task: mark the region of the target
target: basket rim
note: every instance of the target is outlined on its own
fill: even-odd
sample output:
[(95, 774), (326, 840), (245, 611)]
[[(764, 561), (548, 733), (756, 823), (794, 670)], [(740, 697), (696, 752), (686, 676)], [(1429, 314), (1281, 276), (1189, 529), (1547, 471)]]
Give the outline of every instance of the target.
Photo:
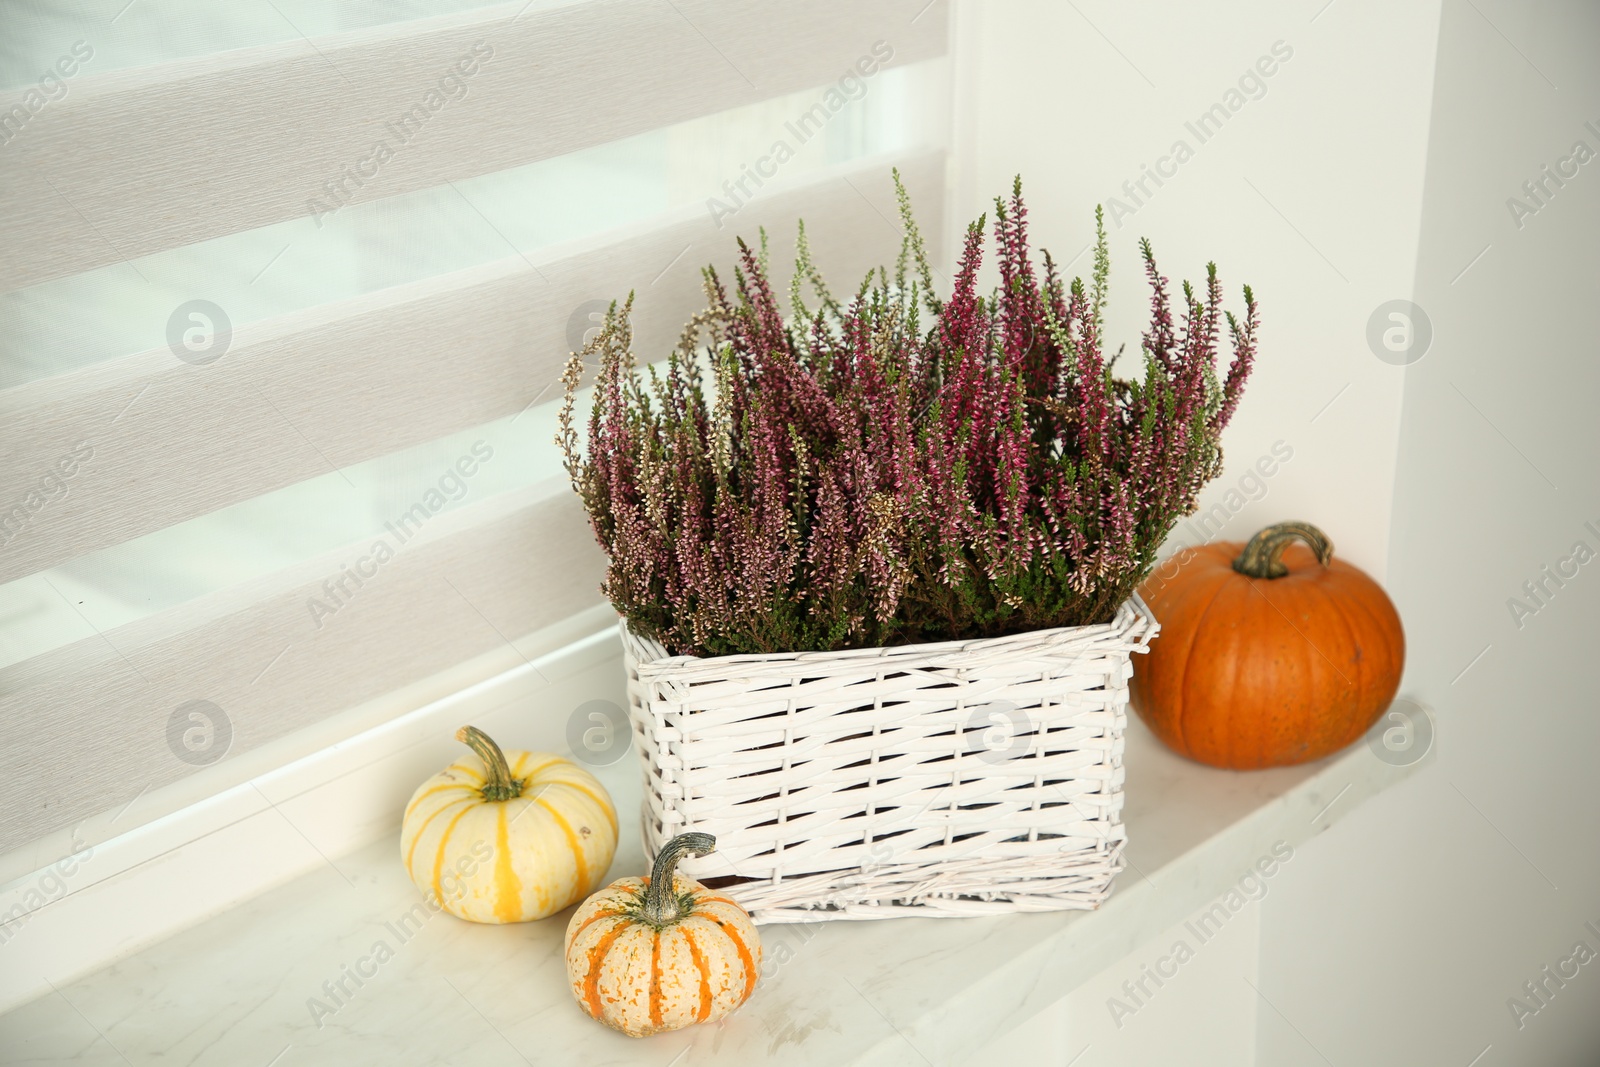
[(742, 667), (772, 664), (840, 663), (952, 654), (983, 654), (1095, 637), (1124, 638), (1131, 650), (1146, 651), (1150, 640), (1159, 632), (1160, 623), (1136, 591), (1119, 606), (1111, 622), (1037, 629), (996, 637), (835, 650), (732, 654), (708, 657), (670, 654), (658, 641), (634, 633), (625, 618), (619, 616), (618, 625), (627, 646), (636, 653), (636, 669), (654, 672), (690, 668), (698, 670)]

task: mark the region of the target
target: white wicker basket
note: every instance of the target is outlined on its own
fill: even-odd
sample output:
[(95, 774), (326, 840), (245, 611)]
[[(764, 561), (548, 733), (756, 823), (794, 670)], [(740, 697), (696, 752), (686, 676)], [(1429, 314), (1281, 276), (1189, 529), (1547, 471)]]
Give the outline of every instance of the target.
[(650, 858), (671, 836), (693, 830), (716, 835), (717, 853), (682, 864), (686, 874), (722, 888), (762, 923), (907, 916), (958, 916), (1097, 907), (1123, 865), (1122, 768), (1130, 653), (1144, 650), (1159, 626), (1136, 596), (1108, 624), (1037, 631), (1000, 638), (842, 651), (700, 658), (674, 655), (623, 627), (634, 734), (644, 765), (643, 835)]

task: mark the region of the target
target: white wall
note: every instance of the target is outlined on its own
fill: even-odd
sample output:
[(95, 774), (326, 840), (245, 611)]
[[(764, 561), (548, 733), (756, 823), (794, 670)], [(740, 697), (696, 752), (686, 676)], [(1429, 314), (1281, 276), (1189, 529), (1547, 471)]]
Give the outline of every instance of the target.
[[(1126, 341), (1134, 360), (1149, 306), (1135, 242), (1148, 235), (1168, 277), (1202, 279), (1206, 260), (1215, 258), (1236, 310), (1240, 284), (1251, 283), (1263, 308), (1263, 342), (1254, 376), (1225, 442), (1227, 470), (1202, 496), (1203, 507), (1223, 500), (1245, 471), (1280, 440), (1294, 450), (1259, 497), (1240, 508), (1220, 536), (1240, 541), (1268, 522), (1301, 517), (1325, 528), (1343, 556), (1382, 579), (1388, 566), (1405, 369), (1379, 361), (1366, 344), (1366, 323), (1378, 304), (1411, 296), (1419, 240), (1439, 4), (1312, 0), (1291, 5), (1242, 0), (1205, 4), (1117, 5), (1105, 0), (995, 0), (957, 6), (954, 219), (959, 224), (977, 215), (1022, 172), (1035, 241), (1069, 261), (1092, 236), (1093, 206), (1119, 196), (1135, 213), (1111, 223), (1113, 344)], [(1254, 928), (1192, 976), (1203, 980), (1164, 993), (1148, 1014), (1159, 1025), (1107, 1028), (1105, 997), (1143, 961), (1138, 953), (1037, 1018), (1009, 1047), (1063, 1065), (1086, 1044), (1095, 1045), (1077, 1065), (1246, 1064), (1258, 1031), (1266, 1036), (1261, 1067), (1285, 1064), (1275, 1011), (1257, 1004)], [(1295, 900), (1262, 905), (1279, 918), (1261, 931), (1262, 959), (1272, 959), (1273, 1005), (1287, 980), (1283, 948), (1310, 932), (1340, 938), (1308, 905), (1315, 876), (1297, 868)], [(1203, 144), (1186, 125), (1220, 101), (1263, 56), (1273, 72)], [(1181, 140), (1193, 155), (1137, 205), (1122, 189)], [(1300, 959), (1294, 1010), (1317, 989), (1315, 959)], [(1321, 1005), (1324, 1020), (1339, 1018), (1341, 999)], [(1308, 858), (1334, 851), (1319, 842), (1302, 850)], [(1185, 1026), (1205, 1041), (1184, 1045)], [(1339, 1063), (1403, 1062), (1356, 1057)], [(1069, 273), (1087, 273), (1087, 255)], [(1182, 543), (1200, 539), (1180, 526)]]
[[(1416, 298), (1433, 320), (1434, 347), (1407, 371), (1389, 576), (1411, 642), (1405, 690), (1434, 708), (1438, 762), (1405, 785), (1376, 799), (1304, 852), (1262, 914), (1262, 987), (1301, 1033), (1265, 1013), (1259, 1019), (1261, 1065), (1440, 1064), (1532, 1067), (1600, 1063), (1600, 960), (1583, 966), (1539, 1008), (1522, 987), (1573, 955), (1577, 942), (1599, 951), (1600, 887), (1600, 825), (1595, 792), (1600, 723), (1594, 640), (1600, 629), (1600, 563), (1586, 564), (1519, 627), (1507, 602), (1581, 541), (1600, 552), (1600, 499), (1593, 467), (1600, 445), (1593, 408), (1600, 386), (1594, 311), (1600, 292), (1600, 161), (1590, 162), (1519, 228), (1506, 201), (1581, 140), (1600, 153), (1600, 9), (1592, 3), (1514, 3), (1509, 0), (1449, 0), (1443, 11)], [(1513, 997), (1538, 1014), (1514, 1012)]]

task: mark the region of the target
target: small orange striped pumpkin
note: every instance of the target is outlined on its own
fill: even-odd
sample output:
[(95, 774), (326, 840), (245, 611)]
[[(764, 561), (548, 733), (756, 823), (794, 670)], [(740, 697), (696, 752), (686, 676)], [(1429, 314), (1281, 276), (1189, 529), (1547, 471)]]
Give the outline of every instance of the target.
[(705, 855), (714, 850), (715, 838), (705, 833), (687, 833), (674, 838), (659, 852), (650, 878), (624, 877), (588, 899), (571, 918), (566, 935), (566, 959), (573, 994), (584, 1011), (595, 1019), (630, 1036), (640, 1037), (722, 1018), (746, 1002), (757, 984), (762, 954), (760, 940), (746, 911), (732, 900), (674, 871), (684, 854)]
[(421, 785), (406, 808), (401, 835), (402, 857), (412, 881), (439, 907), (465, 920), (488, 923), (520, 922), (544, 918), (584, 898), (600, 884), (613, 858), (617, 839), (616, 813), (606, 789), (586, 770), (553, 754), (519, 751), (505, 753), (483, 732), (467, 725), (455, 737), (474, 751)]

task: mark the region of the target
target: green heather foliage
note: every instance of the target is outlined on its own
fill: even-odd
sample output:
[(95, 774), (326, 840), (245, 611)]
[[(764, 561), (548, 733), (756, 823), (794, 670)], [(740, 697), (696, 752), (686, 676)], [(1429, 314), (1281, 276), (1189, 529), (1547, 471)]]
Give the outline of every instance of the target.
[[(1147, 241), (1142, 248), (1153, 307), (1136, 376), (1116, 378), (1103, 354), (1102, 329), (1109, 263), (1099, 212), (1092, 278), (1063, 284), (1047, 252), (1037, 269), (1029, 256), (1021, 182), (994, 206), (1001, 285), (987, 298), (976, 293), (986, 220), (970, 225), (951, 296), (939, 299), (904, 188), (895, 175), (906, 236), (895, 269), (871, 273), (849, 298), (833, 296), (810, 259), (802, 223), (787, 318), (768, 280), (765, 233), (758, 252), (743, 243), (732, 294), (713, 270), (704, 271), (708, 307), (692, 319), (666, 363), (639, 371), (631, 347), (631, 297), (611, 310), (598, 337), (568, 364), (560, 435), (568, 472), (611, 563), (602, 590), (634, 629), (679, 654), (709, 655), (836, 649), (994, 636), (1041, 628), (1106, 622), (1149, 572), (1163, 539), (1221, 465), (1219, 436), (1236, 406), (1253, 360), (1259, 314), (1248, 286), (1243, 320), (1224, 312), (1214, 264), (1200, 293), (1185, 282), (1178, 326)], [(572, 415), (586, 356), (600, 364), (585, 448), (581, 448)], [(1215, 361), (1225, 319), (1234, 355), (1223, 381)]]

